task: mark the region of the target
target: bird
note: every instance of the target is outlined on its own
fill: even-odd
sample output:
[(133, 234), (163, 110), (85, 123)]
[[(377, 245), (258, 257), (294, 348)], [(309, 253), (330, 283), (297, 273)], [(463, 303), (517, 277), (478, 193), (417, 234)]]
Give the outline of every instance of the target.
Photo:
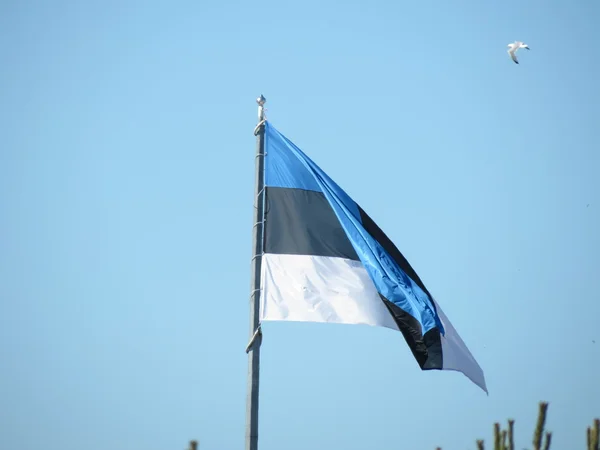
[(516, 55), (517, 50), (521, 48), (526, 48), (524, 49), (530, 50), (529, 46), (528, 45), (524, 43), (519, 41), (515, 41), (514, 43), (508, 44), (508, 52), (512, 60), (517, 64), (519, 64)]

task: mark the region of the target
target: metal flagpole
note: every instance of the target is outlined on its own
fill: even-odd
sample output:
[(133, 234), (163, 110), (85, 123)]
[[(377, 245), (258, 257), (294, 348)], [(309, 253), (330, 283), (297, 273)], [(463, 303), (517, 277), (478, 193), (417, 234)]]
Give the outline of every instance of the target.
[(259, 387), (260, 347), (262, 339), (262, 332), (260, 328), (259, 313), (259, 305), (261, 270), (261, 262), (263, 247), (264, 207), (263, 203), (264, 197), (264, 149), (265, 145), (264, 132), (264, 105), (266, 100), (262, 95), (257, 99), (258, 107), (258, 123), (254, 131), (257, 138), (257, 145), (255, 166), (256, 170), (255, 179), (255, 201), (253, 237), (253, 251), (251, 273), (252, 284), (251, 289), (250, 314), (250, 341), (246, 349), (248, 356), (248, 370), (246, 416), (246, 450), (258, 450), (258, 421)]

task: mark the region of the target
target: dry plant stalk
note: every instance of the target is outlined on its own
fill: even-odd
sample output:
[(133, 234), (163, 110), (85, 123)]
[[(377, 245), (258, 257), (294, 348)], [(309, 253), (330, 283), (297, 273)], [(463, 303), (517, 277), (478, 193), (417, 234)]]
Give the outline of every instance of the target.
[(587, 434), (588, 450), (599, 450), (600, 436), (600, 419), (595, 419), (593, 427), (588, 427)]
[(514, 429), (514, 419), (509, 419), (508, 422), (508, 437), (509, 443), (508, 449), (510, 450), (514, 450), (514, 433), (513, 435)]
[(500, 446), (500, 425), (499, 423), (495, 423), (494, 426), (494, 450), (502, 450)]
[(540, 402), (539, 407), (539, 412), (538, 419), (536, 427), (534, 434), (533, 442), (533, 446), (534, 450), (541, 450), (542, 440), (548, 405), (548, 402)]
[(551, 442), (552, 433), (551, 432), (547, 432), (545, 436), (545, 441), (544, 450), (549, 450)]

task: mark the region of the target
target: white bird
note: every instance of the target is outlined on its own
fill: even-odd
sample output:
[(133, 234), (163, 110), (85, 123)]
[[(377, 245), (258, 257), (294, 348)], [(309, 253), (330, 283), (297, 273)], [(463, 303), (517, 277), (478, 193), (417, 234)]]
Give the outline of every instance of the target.
[(521, 48), (526, 48), (524, 49), (530, 50), (527, 44), (524, 43), (519, 41), (515, 41), (514, 43), (508, 44), (508, 52), (512, 60), (517, 64), (519, 64), (516, 55), (517, 50)]

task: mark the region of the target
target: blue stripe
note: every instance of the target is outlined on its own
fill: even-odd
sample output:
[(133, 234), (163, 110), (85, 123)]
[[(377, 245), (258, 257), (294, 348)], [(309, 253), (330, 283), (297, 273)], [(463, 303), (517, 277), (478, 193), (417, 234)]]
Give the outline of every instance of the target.
[(307, 156), (293, 143), (274, 128), (271, 124), (266, 122), (266, 137), (265, 146), (266, 150), (265, 163), (265, 184), (269, 187), (279, 187), (303, 189), (319, 192), (323, 192), (322, 186), (323, 182), (318, 180), (322, 177), (325, 183), (346, 206), (353, 216), (360, 222), (361, 218), (359, 210), (354, 201)]
[(267, 122), (265, 125), (265, 148), (266, 152), (265, 161), (265, 186), (270, 187), (294, 188), (312, 191), (321, 192), (320, 188), (304, 161), (306, 157), (296, 146)]
[(305, 189), (322, 192), (328, 200), (352, 244), (380, 294), (416, 319), (421, 325), (423, 334), (436, 327), (444, 334), (444, 329), (430, 298), (398, 265), (378, 241), (371, 236), (362, 225), (361, 218), (357, 204), (325, 173), (295, 145), (281, 134), (271, 125), (267, 123), (266, 130), (266, 172), (265, 177), (267, 185), (274, 186)]

